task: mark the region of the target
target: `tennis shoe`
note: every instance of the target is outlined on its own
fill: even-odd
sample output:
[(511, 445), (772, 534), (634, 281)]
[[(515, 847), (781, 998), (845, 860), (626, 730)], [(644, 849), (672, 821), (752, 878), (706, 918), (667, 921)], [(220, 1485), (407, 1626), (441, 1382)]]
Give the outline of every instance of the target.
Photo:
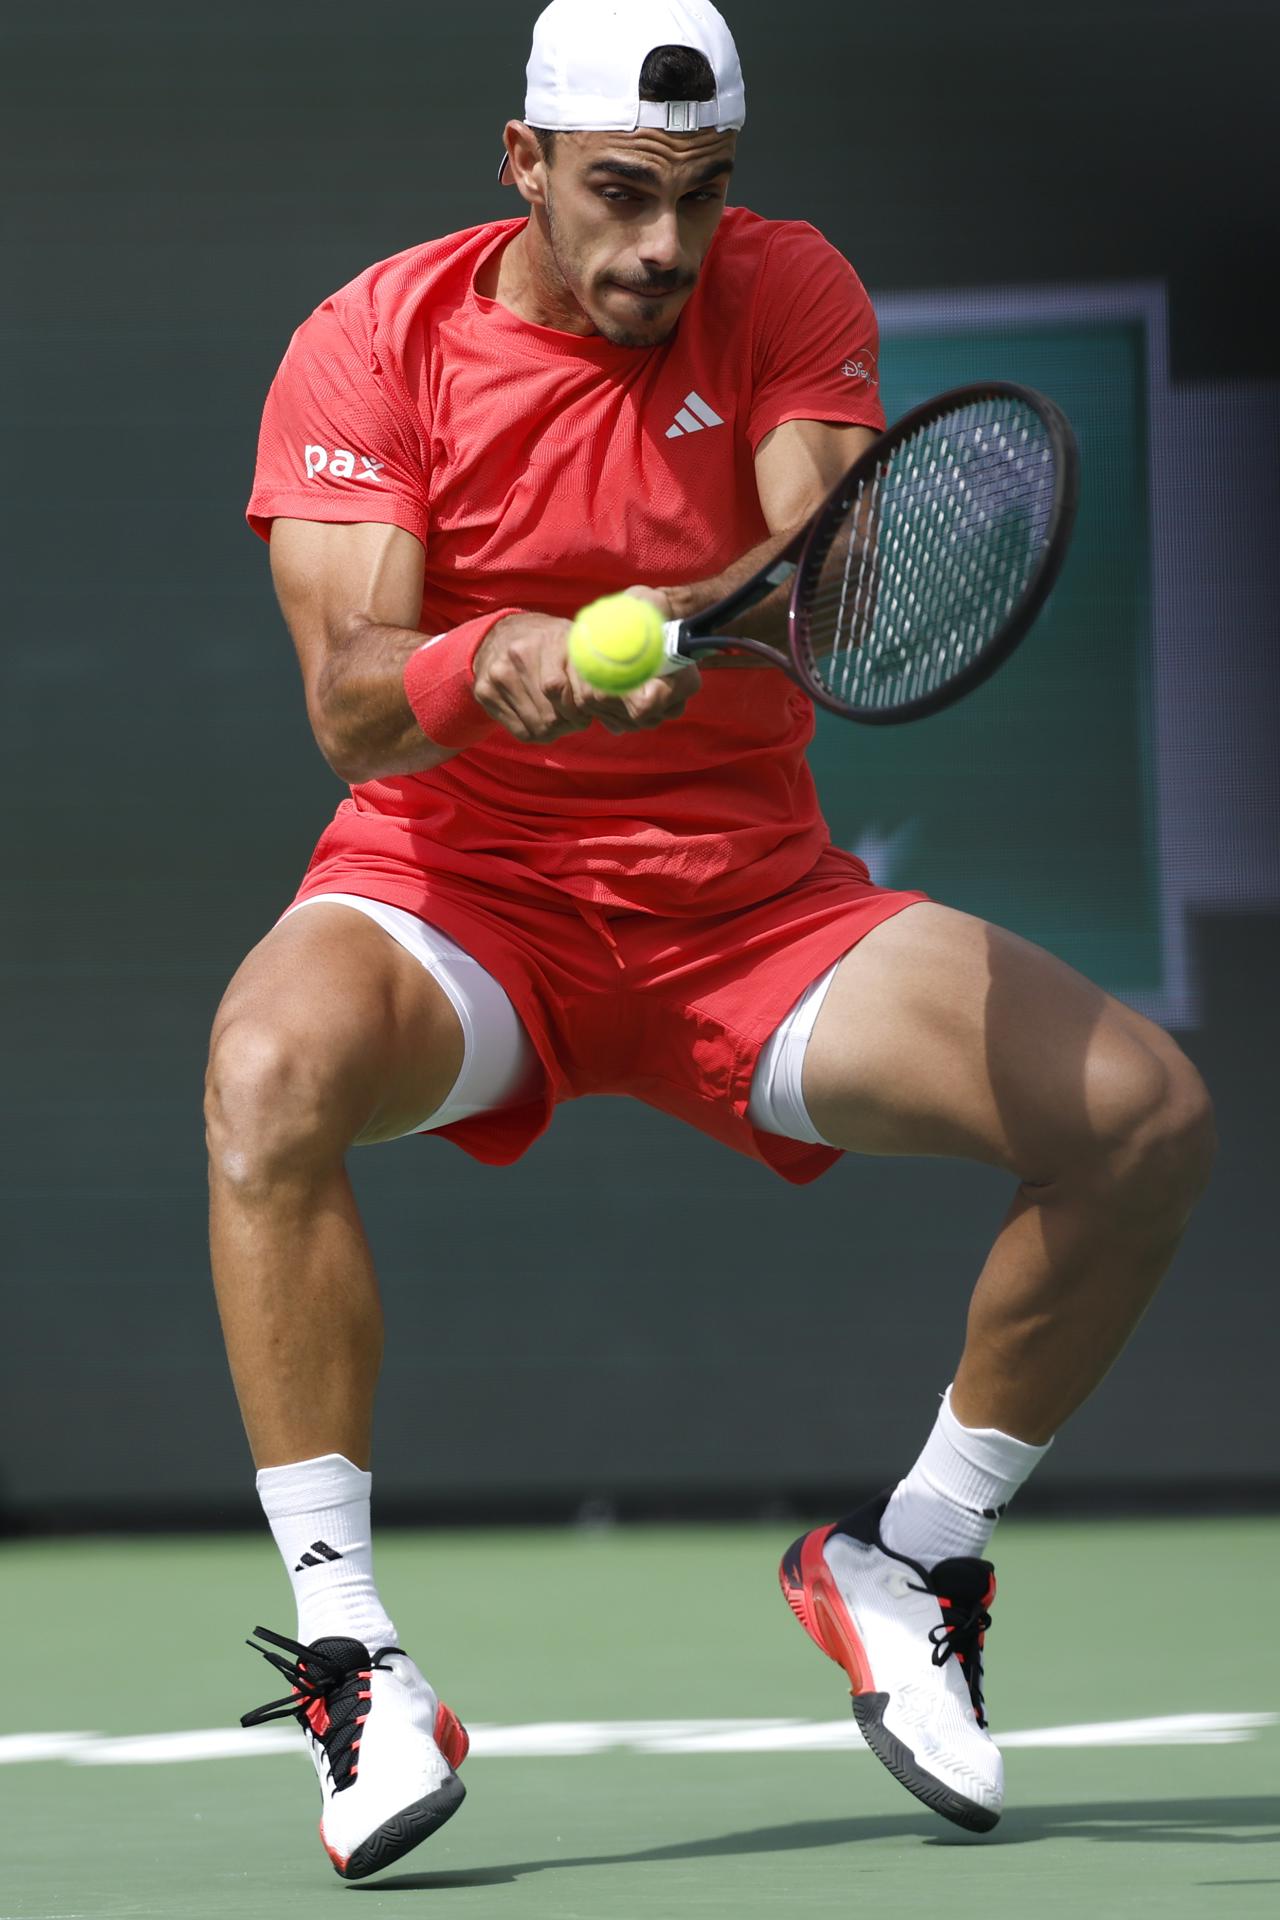
[(332, 1636), (304, 1645), (259, 1626), (254, 1632), (270, 1646), (247, 1642), (291, 1682), (291, 1693), (242, 1716), (242, 1727), (293, 1716), (302, 1727), (319, 1777), (322, 1795), (321, 1840), (337, 1873), (347, 1880), (361, 1879), (393, 1863), (451, 1818), (466, 1793), (456, 1773), (470, 1745), (464, 1728), (401, 1648), (387, 1647), (371, 1653), (359, 1640)]
[(996, 1584), (991, 1563), (975, 1558), (949, 1558), (928, 1569), (886, 1547), (878, 1530), (889, 1495), (884, 1494), (845, 1520), (809, 1532), (791, 1545), (780, 1564), (780, 1584), (794, 1615), (813, 1640), (850, 1678), (853, 1716), (870, 1750), (906, 1788), (943, 1817), (976, 1832), (996, 1825), (1003, 1805), (1003, 1760), (987, 1728), (982, 1695), (982, 1650)]

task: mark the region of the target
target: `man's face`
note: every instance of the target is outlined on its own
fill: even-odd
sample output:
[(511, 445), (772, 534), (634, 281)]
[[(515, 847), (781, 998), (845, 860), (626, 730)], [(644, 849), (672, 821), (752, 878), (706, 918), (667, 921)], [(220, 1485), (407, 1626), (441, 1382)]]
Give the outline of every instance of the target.
[(570, 297), (599, 334), (618, 346), (649, 347), (668, 339), (691, 292), (723, 212), (737, 134), (711, 131), (679, 136), (652, 128), (629, 133), (558, 134), (550, 164), (545, 167), (545, 220), (552, 267)]

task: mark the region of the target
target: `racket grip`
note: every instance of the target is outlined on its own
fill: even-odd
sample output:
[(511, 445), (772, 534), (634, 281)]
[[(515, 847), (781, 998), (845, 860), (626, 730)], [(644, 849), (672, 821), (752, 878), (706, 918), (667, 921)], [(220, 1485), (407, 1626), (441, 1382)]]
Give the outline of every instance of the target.
[(684, 630), (684, 623), (678, 620), (671, 620), (664, 623), (664, 659), (653, 677), (666, 677), (674, 674), (693, 663), (691, 656), (680, 651), (680, 643)]

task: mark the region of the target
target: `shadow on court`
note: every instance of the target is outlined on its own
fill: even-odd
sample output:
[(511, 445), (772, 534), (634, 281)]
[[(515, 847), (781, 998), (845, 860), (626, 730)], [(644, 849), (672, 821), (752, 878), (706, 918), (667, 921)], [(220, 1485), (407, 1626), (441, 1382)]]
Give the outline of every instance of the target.
[(548, 1859), (440, 1873), (393, 1875), (353, 1885), (353, 1892), (423, 1891), (505, 1884), (537, 1872), (585, 1867), (628, 1866), (649, 1862), (807, 1850), (884, 1839), (918, 1839), (934, 1847), (1010, 1846), (1051, 1839), (1102, 1842), (1194, 1844), (1206, 1841), (1230, 1845), (1273, 1844), (1280, 1836), (1280, 1819), (1274, 1797), (1254, 1796), (1213, 1800), (1157, 1800), (1017, 1808), (1008, 1813), (992, 1836), (970, 1835), (959, 1829), (939, 1832), (937, 1820), (925, 1813), (791, 1823), (624, 1853)]

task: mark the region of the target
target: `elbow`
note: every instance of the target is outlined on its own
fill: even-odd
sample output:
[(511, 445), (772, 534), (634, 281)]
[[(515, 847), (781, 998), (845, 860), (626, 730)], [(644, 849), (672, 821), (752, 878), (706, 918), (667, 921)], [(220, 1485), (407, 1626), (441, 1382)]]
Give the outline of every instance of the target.
[(332, 772), (347, 785), (355, 786), (374, 781), (387, 780), (426, 770), (453, 757), (453, 750), (436, 746), (410, 725), (410, 739), (399, 738), (394, 741), (362, 739), (349, 728), (313, 716), (313, 733), (321, 753)]
[(353, 757), (322, 744), (321, 751), (326, 763), (334, 775), (346, 785), (355, 786), (375, 777), (372, 771), (365, 768)]
[(324, 760), (332, 772), (346, 784), (355, 785), (377, 777), (384, 769), (374, 765), (365, 745), (354, 737), (349, 726), (344, 725), (339, 717), (313, 705), (309, 715), (313, 736)]
[(357, 744), (338, 733), (316, 727), (314, 731), (316, 740), (324, 759), (332, 772), (344, 783), (353, 786), (386, 776), (389, 770), (366, 752), (362, 752)]

